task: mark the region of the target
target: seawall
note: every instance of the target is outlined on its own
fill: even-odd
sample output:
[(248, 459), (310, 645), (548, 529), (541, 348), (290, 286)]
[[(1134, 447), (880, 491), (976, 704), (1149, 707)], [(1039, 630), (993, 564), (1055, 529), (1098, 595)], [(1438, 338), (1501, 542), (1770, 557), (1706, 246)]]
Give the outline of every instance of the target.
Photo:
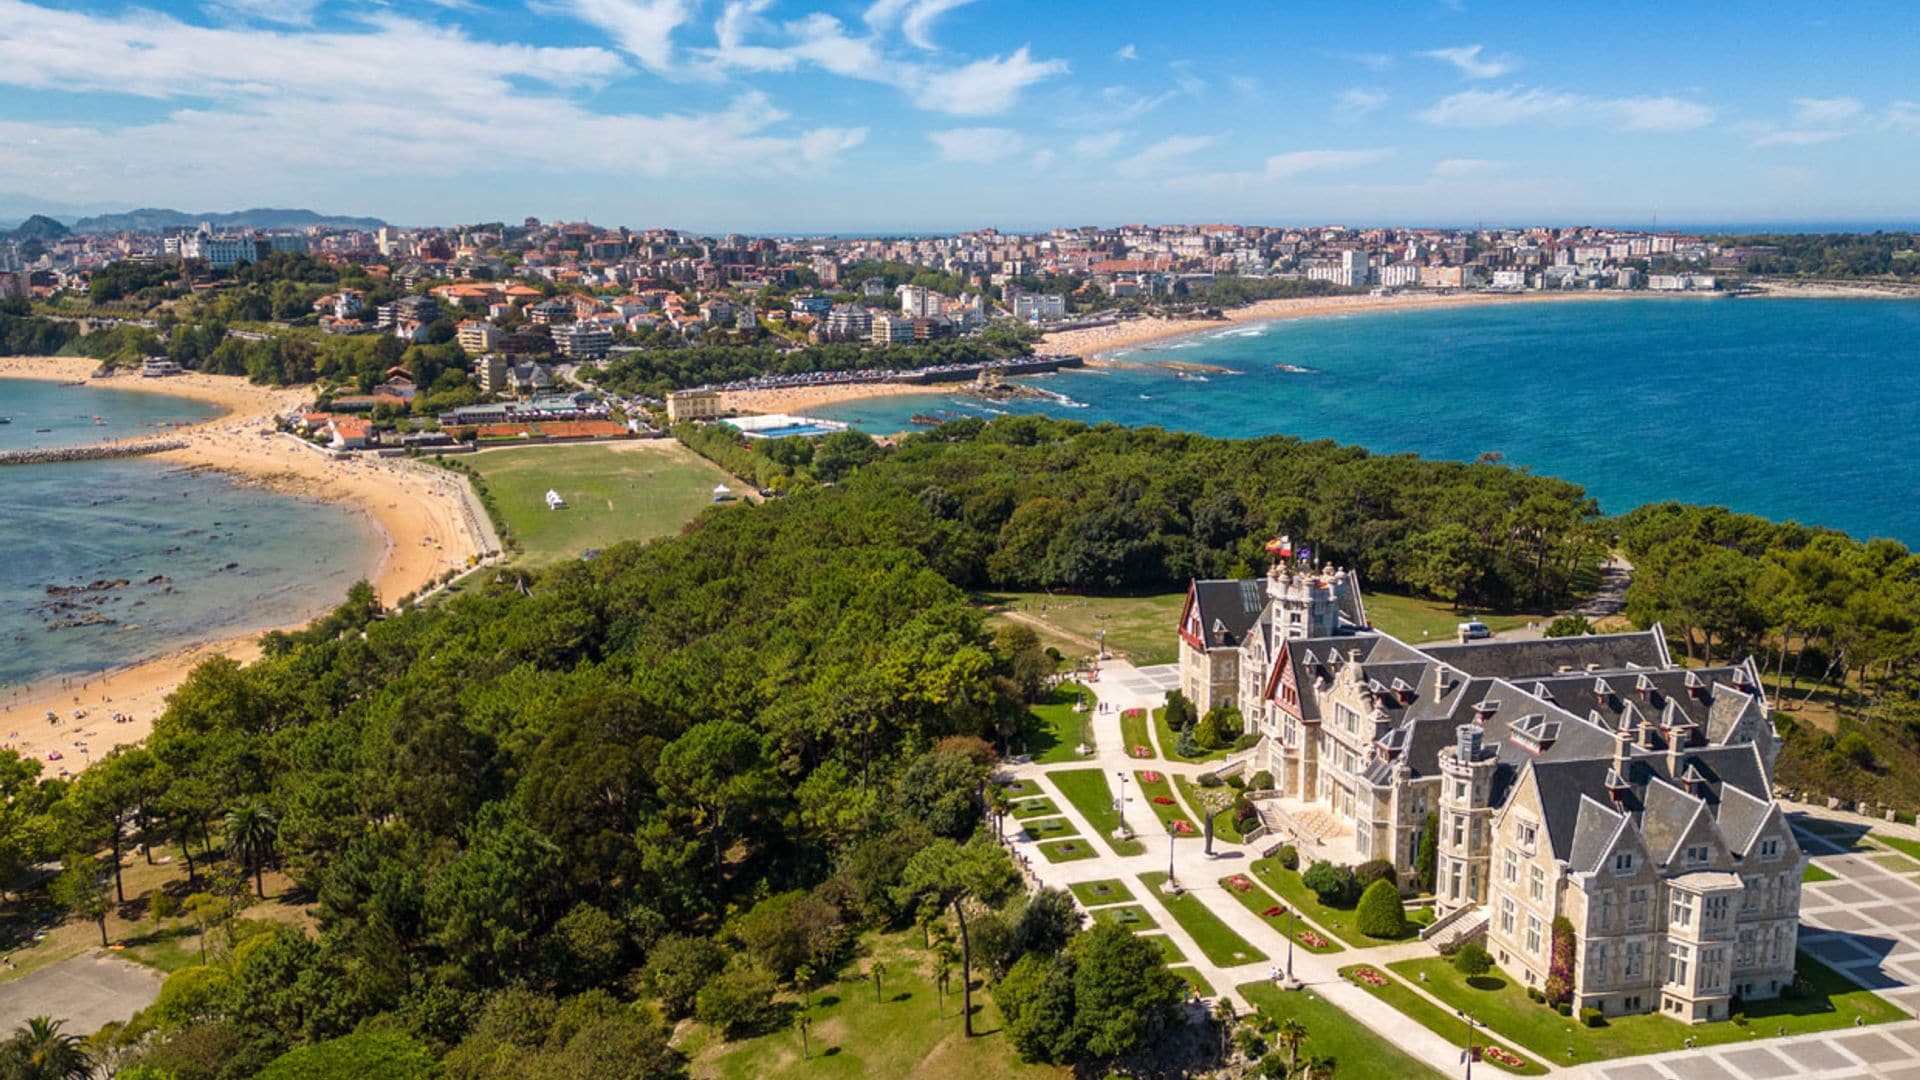
[(0, 466), (40, 464), (75, 461), (113, 459), (148, 455), (187, 448), (188, 443), (183, 440), (168, 439), (121, 443), (107, 445), (55, 448), (46, 448), (0, 451)]

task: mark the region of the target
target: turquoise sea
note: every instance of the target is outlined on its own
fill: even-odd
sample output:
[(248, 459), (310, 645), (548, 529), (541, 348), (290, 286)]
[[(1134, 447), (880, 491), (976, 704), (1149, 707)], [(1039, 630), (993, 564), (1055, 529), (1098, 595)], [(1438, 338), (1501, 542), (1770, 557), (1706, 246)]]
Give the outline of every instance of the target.
[[(1027, 381), (1070, 400), (991, 406), (953, 393), (880, 398), (809, 411), (875, 432), (908, 430), (913, 413), (1042, 412), (1086, 421), (1159, 426), (1227, 438), (1279, 433), (1462, 461), (1497, 452), (1507, 463), (1580, 483), (1611, 513), (1663, 499), (1679, 499), (1920, 544), (1920, 301), (1721, 297), (1509, 305), (1319, 317), (1226, 327), (1116, 353), (1125, 366), (1072, 372)], [(1221, 366), (1235, 373), (1183, 379), (1161, 364), (1172, 360)]]
[[(243, 486), (218, 473), (188, 470), (151, 458), (0, 467), (0, 533), (6, 554), (0, 561), (0, 687), (136, 663), (185, 645), (297, 621), (339, 603), (351, 582), (374, 572), (384, 541), (363, 516), (328, 504)], [(1, 449), (85, 444), (104, 437), (157, 434), (169, 423), (204, 419), (217, 410), (183, 399), (28, 381), (0, 380)]]

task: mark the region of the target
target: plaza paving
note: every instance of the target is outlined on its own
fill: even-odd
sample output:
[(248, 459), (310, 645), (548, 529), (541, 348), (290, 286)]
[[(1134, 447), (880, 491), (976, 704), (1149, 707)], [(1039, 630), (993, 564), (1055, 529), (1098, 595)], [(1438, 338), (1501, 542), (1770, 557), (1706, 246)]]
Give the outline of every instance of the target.
[(67, 1033), (89, 1035), (111, 1021), (124, 1021), (156, 1000), (165, 974), (99, 950), (91, 950), (0, 985), (0, 1031), (10, 1032), (33, 1016), (48, 1016), (62, 1021)]
[[(1118, 857), (1046, 775), (1061, 770), (1100, 768), (1117, 794), (1117, 776), (1147, 769), (1194, 778), (1208, 766), (1131, 758), (1125, 751), (1119, 722), (1123, 710), (1158, 707), (1179, 679), (1172, 664), (1143, 669), (1109, 660), (1090, 684), (1101, 705), (1091, 717), (1096, 751), (1090, 758), (1044, 766), (1018, 762), (1004, 773), (1035, 782), (1097, 854), (1092, 859), (1048, 863), (1032, 839), (1010, 832), (1012, 848), (1036, 880), (1051, 887), (1118, 877), (1165, 935), (1215, 991), (1246, 1007), (1234, 987), (1267, 978), (1286, 959), (1286, 940), (1265, 921), (1226, 893), (1219, 879), (1244, 870), (1258, 852), (1216, 839), (1213, 858), (1199, 839), (1173, 839), (1133, 788), (1124, 816), (1146, 848), (1145, 854)], [(1850, 850), (1867, 824), (1805, 808), (1794, 808), (1817, 831), (1800, 830), (1807, 852), (1837, 880), (1804, 886), (1802, 944), (1810, 953), (1909, 1012), (1920, 1010), (1920, 862), (1907, 869), (1878, 850)], [(1634, 1058), (1553, 1072), (1611, 1080), (1772, 1080), (1776, 1078), (1920, 1080), (1920, 1020)], [(1293, 971), (1308, 987), (1411, 1055), (1449, 1076), (1460, 1073), (1460, 1049), (1336, 974), (1339, 967), (1361, 962), (1378, 965), (1432, 953), (1424, 943), (1407, 943), (1318, 955), (1295, 949)], [(1176, 877), (1210, 912), (1270, 959), (1225, 968), (1212, 964), (1155, 893), (1139, 882), (1139, 874), (1168, 871), (1170, 860)], [(1481, 1076), (1511, 1075), (1482, 1064)], [(1894, 828), (1919, 839), (1920, 830)]]

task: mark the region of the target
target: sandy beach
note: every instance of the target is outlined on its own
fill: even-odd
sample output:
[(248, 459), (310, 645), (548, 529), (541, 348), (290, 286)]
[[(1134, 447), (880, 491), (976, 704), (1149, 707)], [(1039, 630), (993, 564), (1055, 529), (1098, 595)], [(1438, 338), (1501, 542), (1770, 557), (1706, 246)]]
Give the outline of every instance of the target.
[[(448, 570), (463, 570), (487, 551), (487, 527), (475, 518), (474, 504), (463, 478), (405, 458), (335, 460), (273, 430), (273, 418), (311, 402), (311, 391), (256, 386), (236, 377), (189, 374), (158, 380), (125, 374), (92, 380), (95, 362), (86, 358), (0, 358), (0, 378), (82, 381), (115, 389), (187, 397), (222, 406), (227, 412), (207, 422), (168, 433), (189, 445), (157, 456), (180, 465), (216, 469), (276, 490), (336, 501), (347, 512), (363, 513), (385, 538), (385, 547), (372, 581), (381, 601), (390, 604), (431, 584)], [(0, 743), (46, 762), (47, 776), (78, 768), (117, 745), (140, 741), (149, 733), (167, 695), (197, 663), (215, 654), (246, 661), (258, 655), (257, 633), (220, 641), (200, 643), (128, 668), (43, 682), (8, 690), (0, 700)], [(338, 602), (338, 597), (315, 597), (315, 614)], [(48, 752), (58, 750), (62, 758), (49, 761)]]
[(801, 413), (808, 409), (836, 403), (869, 398), (915, 394), (951, 392), (958, 384), (840, 383), (741, 391), (722, 391), (721, 408), (737, 412), (762, 414)]

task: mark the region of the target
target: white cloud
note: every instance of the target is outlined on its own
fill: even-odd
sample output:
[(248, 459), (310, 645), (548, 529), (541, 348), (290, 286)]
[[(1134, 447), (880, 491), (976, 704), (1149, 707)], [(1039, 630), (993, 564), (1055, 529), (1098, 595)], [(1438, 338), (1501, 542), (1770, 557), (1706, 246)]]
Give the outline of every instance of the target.
[(1122, 132), (1115, 131), (1099, 134), (1087, 135), (1076, 138), (1072, 144), (1073, 151), (1077, 156), (1091, 158), (1103, 158), (1112, 154), (1124, 142), (1126, 135)]
[(1494, 127), (1530, 121), (1561, 125), (1596, 127), (1625, 132), (1673, 133), (1694, 130), (1713, 122), (1715, 110), (1707, 105), (1671, 97), (1597, 98), (1573, 93), (1518, 87), (1501, 90), (1467, 90), (1448, 96), (1419, 114), (1421, 120), (1439, 126), (1470, 127)]
[(1847, 97), (1828, 98), (1797, 98), (1792, 101), (1796, 111), (1795, 124), (1810, 127), (1838, 124), (1852, 119), (1863, 111), (1863, 106), (1858, 100)]
[(623, 50), (649, 69), (658, 72), (670, 71), (674, 62), (673, 32), (692, 18), (695, 7), (691, 0), (565, 0), (567, 8), (579, 19), (602, 30)]
[(1115, 59), (1122, 61), (1134, 61), (1138, 59), (1138, 55), (1136, 47), (1134, 43), (1127, 43), (1113, 53)]
[(1218, 141), (1217, 136), (1182, 135), (1169, 137), (1153, 144), (1140, 152), (1119, 162), (1115, 167), (1116, 173), (1131, 178), (1142, 178), (1164, 170), (1166, 166), (1182, 164), (1182, 159), (1209, 147)]
[(973, 0), (878, 0), (867, 9), (864, 18), (866, 23), (878, 31), (888, 30), (897, 24), (903, 37), (908, 41), (921, 49), (934, 50), (938, 48), (931, 36), (934, 22), (947, 12), (973, 2)]
[(1420, 55), (1450, 63), (1471, 79), (1495, 78), (1508, 73), (1518, 66), (1513, 57), (1484, 55), (1484, 45), (1470, 45), (1429, 50)]
[(1486, 176), (1491, 175), (1505, 168), (1506, 162), (1496, 160), (1461, 158), (1453, 158), (1439, 161), (1431, 168), (1432, 175), (1437, 178), (1453, 179)]
[(206, 10), (215, 17), (230, 16), (238, 18), (271, 22), (292, 26), (309, 26), (322, 0), (215, 0), (206, 6)]
[[(820, 168), (865, 140), (865, 128), (798, 126), (764, 94), (745, 91), (717, 108), (658, 115), (593, 111), (577, 96), (626, 70), (620, 56), (600, 48), (543, 48), (478, 41), (458, 31), (379, 13), (352, 30), (298, 33), (196, 26), (144, 11), (117, 17), (43, 8), (16, 0), (0, 0), (0, 86), (141, 95), (157, 101), (190, 100), (153, 119), (124, 124), (0, 122), (0, 190), (60, 176), (65, 190), (199, 201), (274, 198), (284, 193), (350, 190), (357, 180), (449, 176), (500, 169), (654, 176), (775, 175)], [(410, 90), (399, 98), (390, 89), (393, 72), (407, 72)]]
[(1395, 61), (1393, 56), (1387, 53), (1373, 52), (1330, 51), (1323, 53), (1330, 58), (1356, 64), (1375, 72), (1380, 72), (1392, 67)]
[(964, 116), (991, 115), (1006, 111), (1014, 105), (1020, 93), (1028, 86), (1067, 73), (1069, 64), (1063, 60), (1034, 60), (1027, 45), (1009, 55), (986, 58), (953, 69), (934, 73), (923, 78), (914, 99), (921, 107)]
[(1893, 129), (1910, 132), (1920, 132), (1920, 102), (1908, 101), (1896, 101), (1890, 105), (1882, 122), (1883, 126)]
[(1035, 152), (1030, 159), (1031, 168), (1042, 171), (1050, 168), (1055, 162), (1057, 155), (1052, 148), (1044, 148)]
[(1025, 149), (1024, 141), (1019, 134), (1009, 129), (994, 127), (968, 127), (928, 133), (928, 138), (937, 148), (942, 160), (959, 163), (986, 164), (1004, 160), (1020, 153)]
[(1360, 150), (1302, 150), (1273, 155), (1266, 159), (1264, 170), (1266, 176), (1277, 179), (1286, 179), (1312, 172), (1337, 171), (1352, 169), (1379, 162), (1394, 154), (1391, 148)]
[(1336, 95), (1335, 112), (1339, 115), (1350, 118), (1357, 118), (1384, 106), (1390, 99), (1390, 95), (1384, 91), (1371, 88), (1355, 87), (1342, 91)]
[(1755, 138), (1750, 145), (1760, 149), (1784, 146), (1808, 146), (1821, 144), (1844, 138), (1848, 133), (1844, 131), (1828, 129), (1817, 129), (1811, 130), (1797, 129), (1772, 132)]

